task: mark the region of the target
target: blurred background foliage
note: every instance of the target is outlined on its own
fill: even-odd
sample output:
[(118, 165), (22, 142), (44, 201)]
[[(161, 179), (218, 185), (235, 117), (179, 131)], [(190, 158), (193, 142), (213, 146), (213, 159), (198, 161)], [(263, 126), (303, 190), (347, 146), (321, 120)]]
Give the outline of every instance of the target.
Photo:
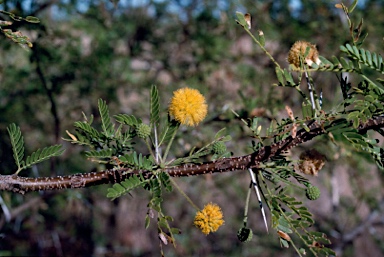
[[(305, 40), (316, 44), (321, 55), (329, 58), (340, 53), (339, 46), (350, 41), (348, 27), (342, 12), (333, 6), (337, 2), (325, 0), (261, 0), (257, 1), (219, 0), (160, 0), (112, 1), (16, 0), (3, 2), (2, 9), (24, 17), (30, 15), (38, 17), (41, 22), (36, 24), (19, 21), (8, 27), (29, 36), (34, 46), (27, 52), (1, 34), (0, 39), (0, 156), (1, 174), (12, 174), (15, 170), (6, 128), (10, 123), (16, 123), (21, 127), (28, 151), (59, 143), (67, 149), (63, 156), (37, 166), (23, 176), (52, 176), (100, 170), (104, 168), (85, 161), (81, 148), (70, 145), (61, 139), (77, 120), (83, 119), (82, 111), (88, 116), (94, 113), (98, 125), (97, 99), (102, 98), (107, 101), (112, 114), (125, 113), (148, 120), (149, 94), (151, 84), (158, 85), (164, 112), (174, 90), (186, 86), (198, 89), (206, 96), (210, 114), (205, 122), (196, 128), (183, 130), (172, 152), (173, 157), (185, 155), (194, 145), (201, 146), (212, 139), (219, 129), (225, 127), (234, 140), (226, 145), (236, 156), (251, 152), (249, 133), (239, 120), (234, 119), (230, 109), (236, 110), (243, 118), (264, 117), (264, 125), (268, 126), (271, 119), (287, 118), (283, 106), (288, 105), (300, 116), (301, 96), (290, 88), (272, 87), (277, 82), (273, 66), (235, 21), (235, 11), (249, 12), (252, 16), (253, 30), (262, 29), (266, 38), (266, 47), (283, 67), (289, 67), (286, 58), (290, 47), (296, 40)], [(159, 254), (159, 242), (155, 225), (144, 230), (144, 217), (147, 210), (142, 201), (148, 196), (138, 193), (112, 202), (105, 197), (108, 185), (86, 189), (33, 193), (23, 196), (5, 192), (0, 193), (12, 216), (10, 221), (0, 213), (0, 255), (81, 256), (155, 256)], [(328, 161), (318, 178), (311, 178), (311, 182), (321, 188), (322, 198), (308, 204), (315, 217), (317, 229), (328, 234), (334, 245), (330, 246), (342, 256), (384, 256), (383, 218), (379, 221), (372, 218), (383, 213), (382, 173), (364, 157), (352, 158), (350, 150), (326, 143), (320, 139), (300, 147), (299, 151), (314, 146), (326, 156)], [(195, 212), (179, 194), (171, 194), (165, 201), (165, 208), (175, 219), (174, 225), (183, 231), (178, 237), (177, 248), (170, 246), (164, 250), (168, 256), (292, 256), (293, 250), (280, 248), (276, 234), (266, 234), (256, 199), (252, 203), (248, 225), (254, 228), (255, 237), (250, 243), (242, 244), (237, 240), (236, 232), (242, 225), (243, 207), (249, 181), (248, 175), (242, 171), (230, 174), (210, 175), (202, 177), (177, 179), (183, 189), (201, 207), (212, 200), (222, 207), (226, 224), (218, 232), (207, 237), (191, 225)], [(384, 26), (384, 3), (380, 0), (366, 0), (360, 2), (352, 18), (357, 22), (364, 17), (364, 31), (370, 33), (363, 48), (382, 54)], [(335, 74), (313, 74), (316, 88), (322, 88), (325, 110), (330, 111), (342, 98)], [(1, 15), (0, 20), (7, 20), (6, 15)]]

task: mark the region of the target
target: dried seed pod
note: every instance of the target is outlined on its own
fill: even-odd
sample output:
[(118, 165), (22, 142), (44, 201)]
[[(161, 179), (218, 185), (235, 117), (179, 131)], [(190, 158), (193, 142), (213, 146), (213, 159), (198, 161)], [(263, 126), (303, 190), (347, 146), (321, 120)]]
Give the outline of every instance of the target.
[[(304, 41), (296, 41), (292, 47), (291, 48), (288, 55), (288, 62), (293, 65), (297, 68), (301, 68), (301, 63), (300, 58), (305, 58), (304, 60), (307, 65), (312, 66), (313, 62), (319, 65), (321, 62), (319, 58), (319, 54), (316, 48), (316, 46), (308, 42)], [(308, 56), (305, 56), (306, 50), (308, 46), (309, 47), (309, 51), (307, 55)]]
[(300, 154), (300, 160), (298, 165), (298, 169), (303, 173), (309, 175), (317, 176), (319, 171), (321, 170), (325, 163), (325, 156), (320, 153), (315, 149), (311, 149), (304, 152)]

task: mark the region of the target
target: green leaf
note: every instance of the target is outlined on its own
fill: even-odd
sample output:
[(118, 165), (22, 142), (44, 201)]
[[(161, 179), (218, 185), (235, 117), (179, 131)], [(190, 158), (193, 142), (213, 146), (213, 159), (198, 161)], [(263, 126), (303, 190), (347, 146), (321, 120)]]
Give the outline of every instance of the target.
[(350, 68), (350, 64), (349, 66), (350, 63), (345, 59), (341, 57), (340, 60), (340, 64), (341, 64), (343, 68), (348, 69)]
[(111, 157), (113, 153), (113, 149), (105, 149), (101, 150), (97, 150), (87, 151), (86, 153), (86, 157), (89, 158), (109, 158)]
[(353, 53), (357, 56), (356, 57), (360, 59), (361, 58), (360, 53), (358, 48), (354, 45), (355, 46), (352, 46)]
[(374, 66), (376, 66), (377, 68), (378, 64), (378, 55), (376, 53), (372, 53), (372, 59)]
[(159, 217), (158, 224), (159, 226), (166, 229), (167, 227), (168, 229), (168, 224), (167, 220), (161, 217), (160, 219)]
[(278, 220), (278, 222), (277, 229), (289, 234), (290, 233), (292, 233), (292, 229), (291, 231), (289, 223), (283, 216), (280, 216)]
[(348, 51), (346, 47), (344, 46), (340, 46), (340, 50), (343, 52), (349, 53), (348, 52)]
[(337, 65), (338, 61), (336, 57), (334, 56), (332, 56), (332, 58), (333, 62), (330, 61), (324, 57), (323, 56), (319, 56), (319, 58), (322, 64), (325, 65), (334, 66), (332, 65)]
[(24, 142), (23, 137), (22, 137), (20, 128), (13, 123), (7, 128), (11, 141), (14, 159), (18, 168), (18, 172), (21, 170), (24, 165), (23, 156), (24, 158)]
[(291, 86), (295, 85), (292, 75), (288, 70), (284, 69), (284, 76), (286, 80), (290, 85), (291, 83)]
[(39, 163), (48, 159), (52, 157), (61, 155), (61, 154), (66, 150), (62, 149), (62, 145), (53, 145), (55, 146), (46, 147), (41, 150), (42, 149), (39, 149), (26, 158), (26, 161), (25, 168), (27, 168), (35, 164)]
[(224, 136), (224, 134), (226, 130), (226, 128), (223, 128), (219, 130), (215, 135), (214, 139), (216, 140), (223, 136)]
[(151, 108), (150, 117), (150, 121), (151, 125), (155, 125), (158, 126), (160, 118), (160, 108), (159, 97), (159, 93), (157, 87), (154, 85), (152, 85), (151, 90), (151, 99), (150, 110)]
[(288, 241), (284, 240), (286, 239), (280, 238), (280, 242), (283, 247), (285, 248), (289, 248), (289, 245)]
[(240, 12), (236, 12), (236, 15), (238, 19), (237, 21), (238, 21), (240, 25), (241, 25), (245, 28), (248, 28), (246, 21), (244, 17), (244, 14)]
[(41, 21), (36, 17), (32, 16), (28, 16), (24, 19), (28, 22), (33, 23), (38, 23)]
[(137, 118), (133, 115), (123, 114), (117, 114), (119, 115), (114, 115), (115, 120), (118, 122), (122, 124), (125, 124), (131, 126), (136, 126), (141, 123), (142, 123), (142, 120)]
[(228, 136), (223, 137), (221, 141), (223, 142), (227, 142), (233, 139), (232, 138), (230, 135), (226, 135)]
[(145, 218), (145, 229), (149, 229), (148, 228), (150, 224), (150, 218), (148, 214), (147, 214)]
[(285, 83), (284, 77), (283, 76), (283, 72), (281, 68), (277, 67), (276, 67), (275, 71), (277, 76), (277, 78), (280, 84), (284, 85)]
[(364, 61), (362, 62), (367, 62), (367, 60), (366, 51), (364, 49), (360, 49), (360, 53), (361, 59)]
[(173, 222), (174, 220), (172, 216), (170, 216), (166, 215), (165, 217), (164, 215), (164, 218), (166, 221)]
[(348, 52), (353, 54), (354, 53), (354, 49), (353, 48), (350, 44), (346, 44), (346, 47)]
[(369, 65), (369, 66), (373, 66), (372, 57), (371, 52), (369, 51), (365, 51), (365, 55), (367, 56), (367, 61)]
[(109, 110), (107, 105), (106, 102), (101, 99), (98, 100), (98, 105), (102, 123), (102, 128), (105, 136), (110, 137), (112, 137), (114, 133), (114, 127), (111, 121), (111, 119), (109, 115)]
[(348, 13), (352, 13), (357, 5), (358, 1), (359, 0), (354, 0), (354, 1), (348, 9)]
[(181, 234), (181, 230), (177, 228), (171, 228), (170, 231), (172, 234)]
[(357, 117), (353, 119), (353, 127), (356, 128), (359, 126), (359, 120)]

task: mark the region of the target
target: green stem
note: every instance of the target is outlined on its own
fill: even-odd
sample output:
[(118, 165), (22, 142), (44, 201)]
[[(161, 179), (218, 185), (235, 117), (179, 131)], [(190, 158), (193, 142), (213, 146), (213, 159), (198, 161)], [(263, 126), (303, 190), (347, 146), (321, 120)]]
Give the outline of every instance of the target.
[(175, 129), (169, 142), (165, 151), (163, 158), (163, 160), (166, 160), (168, 154), (171, 146), (178, 130), (179, 129)]
[(249, 29), (243, 26), (243, 27), (245, 30), (251, 37), (259, 46), (264, 52), (271, 60), (280, 70), (282, 70), (279, 64), (278, 63), (273, 57), (265, 48), (254, 36), (250, 31)]
[(247, 225), (248, 211), (250, 199), (252, 186), (252, 182), (249, 187), (246, 199), (246, 202), (244, 212), (244, 220), (243, 218), (244, 223), (244, 227), (248, 226)]
[(371, 84), (377, 88), (382, 92), (380, 93), (384, 93), (384, 87), (380, 85), (378, 85), (371, 80), (363, 74), (360, 75)]
[(155, 154), (152, 149), (152, 148), (149, 143), (148, 139), (146, 139), (144, 140), (147, 147), (150, 153), (155, 159), (156, 161), (156, 157)]
[(197, 211), (200, 211), (200, 208), (196, 206), (193, 202), (185, 193), (178, 185), (171, 176), (170, 178), (169, 176), (170, 180), (174, 186), (185, 198)]

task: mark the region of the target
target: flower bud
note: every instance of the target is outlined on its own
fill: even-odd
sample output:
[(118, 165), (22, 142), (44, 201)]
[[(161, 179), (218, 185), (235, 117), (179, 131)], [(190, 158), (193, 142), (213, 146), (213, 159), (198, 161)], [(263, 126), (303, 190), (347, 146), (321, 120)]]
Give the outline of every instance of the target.
[(140, 123), (136, 128), (136, 132), (138, 136), (139, 137), (143, 139), (145, 139), (150, 136), (151, 132), (151, 127), (148, 125), (144, 123)]

